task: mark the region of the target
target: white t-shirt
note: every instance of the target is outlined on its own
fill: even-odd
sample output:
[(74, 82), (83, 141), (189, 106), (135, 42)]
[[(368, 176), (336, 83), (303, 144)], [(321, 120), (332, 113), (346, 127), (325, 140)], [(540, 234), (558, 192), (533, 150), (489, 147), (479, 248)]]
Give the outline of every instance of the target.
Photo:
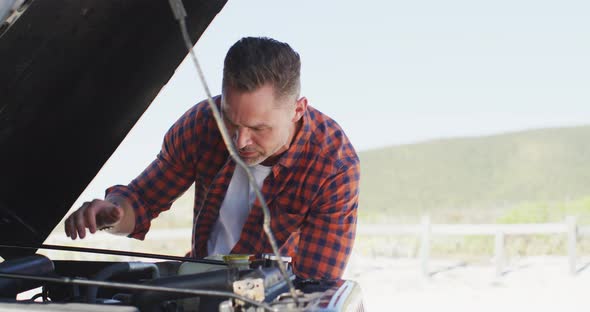
[[(221, 206), (218, 218), (214, 226), (207, 244), (208, 251), (208, 255), (229, 254), (239, 239), (243, 226), (247, 219), (252, 205), (256, 198), (254, 190), (248, 180), (246, 172), (240, 166), (236, 166), (225, 197)], [(269, 175), (272, 168), (260, 165), (256, 165), (249, 168), (255, 178), (257, 186), (261, 187), (265, 178)]]

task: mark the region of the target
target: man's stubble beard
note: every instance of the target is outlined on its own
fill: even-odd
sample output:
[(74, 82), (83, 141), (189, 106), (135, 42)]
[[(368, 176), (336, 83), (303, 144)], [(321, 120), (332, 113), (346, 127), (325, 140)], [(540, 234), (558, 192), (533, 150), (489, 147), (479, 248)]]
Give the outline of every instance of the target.
[(254, 158), (250, 159), (250, 161), (244, 160), (242, 157), (242, 159), (249, 167), (253, 167), (257, 165), (259, 165), (264, 162), (275, 154), (285, 146), (283, 145), (279, 145), (279, 146), (275, 148), (272, 152), (267, 155), (260, 153), (257, 149), (258, 154), (259, 155)]

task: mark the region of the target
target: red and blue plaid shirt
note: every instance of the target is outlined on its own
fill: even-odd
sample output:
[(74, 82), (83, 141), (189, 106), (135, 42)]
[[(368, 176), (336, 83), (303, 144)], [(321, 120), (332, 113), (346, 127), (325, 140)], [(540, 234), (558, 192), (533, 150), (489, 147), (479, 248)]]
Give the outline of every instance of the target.
[[(325, 279), (337, 279), (342, 276), (354, 242), (356, 226), (359, 189), (360, 167), (358, 156), (339, 125), (333, 120), (309, 105), (303, 117), (303, 124), (294, 139), (293, 143), (274, 166), (262, 185), (262, 191), (271, 213), (271, 227), (283, 255), (292, 256), (295, 274), (302, 278)], [(150, 227), (151, 220), (167, 209), (195, 182), (194, 219), (191, 256), (202, 257), (207, 256), (207, 241), (219, 214), (219, 210), (236, 166), (225, 146), (210, 109), (205, 101), (196, 105), (184, 114), (170, 129), (165, 136), (162, 148), (156, 159), (135, 179), (127, 186), (119, 185), (108, 188), (107, 194), (123, 196), (129, 200), (136, 214), (135, 230), (128, 236), (143, 240)], [(256, 200), (243, 227), (240, 238), (230, 253), (251, 254), (270, 253), (272, 249), (262, 228), (263, 216), (259, 201)], [(218, 104), (221, 97), (215, 97)]]

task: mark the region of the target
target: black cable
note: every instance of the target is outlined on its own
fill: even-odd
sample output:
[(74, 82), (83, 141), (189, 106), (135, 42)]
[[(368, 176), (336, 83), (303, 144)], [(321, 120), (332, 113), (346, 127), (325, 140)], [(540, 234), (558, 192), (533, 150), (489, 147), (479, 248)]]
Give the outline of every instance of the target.
[(175, 256), (146, 253), (123, 251), (102, 249), (79, 247), (52, 245), (47, 245), (43, 244), (39, 246), (17, 246), (0, 244), (0, 248), (28, 249), (33, 250), (41, 249), (50, 250), (71, 251), (88, 253), (103, 254), (137, 257), (149, 258), (165, 260), (171, 260), (178, 261), (199, 263), (221, 265), (226, 265), (223, 261), (203, 259), (199, 259)]
[(48, 287), (43, 286), (42, 289), (42, 293), (41, 293), (43, 301), (43, 302), (47, 302), (51, 301), (49, 299), (48, 291), (49, 292), (47, 288)]
[(43, 294), (42, 293), (38, 293), (36, 294), (26, 301), (31, 301), (33, 302), (37, 299), (43, 296)]

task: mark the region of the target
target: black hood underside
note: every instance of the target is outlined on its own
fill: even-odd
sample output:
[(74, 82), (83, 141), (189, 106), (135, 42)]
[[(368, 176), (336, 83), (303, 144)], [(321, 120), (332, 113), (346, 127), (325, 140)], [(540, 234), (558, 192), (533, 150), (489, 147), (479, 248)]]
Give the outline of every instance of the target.
[[(0, 177), (0, 243), (7, 245), (37, 245), (42, 243), (103, 165), (172, 75), (187, 53), (176, 21), (170, 9), (168, 0), (114, 0), (86, 1), (39, 0), (25, 3), (29, 6), (22, 14), (4, 33), (0, 35)], [(215, 16), (220, 12), (226, 0), (191, 0), (184, 3), (188, 14), (187, 24), (191, 40), (195, 43)], [(0, 256), (7, 259), (32, 253), (36, 250), (17, 250), (0, 248)]]

